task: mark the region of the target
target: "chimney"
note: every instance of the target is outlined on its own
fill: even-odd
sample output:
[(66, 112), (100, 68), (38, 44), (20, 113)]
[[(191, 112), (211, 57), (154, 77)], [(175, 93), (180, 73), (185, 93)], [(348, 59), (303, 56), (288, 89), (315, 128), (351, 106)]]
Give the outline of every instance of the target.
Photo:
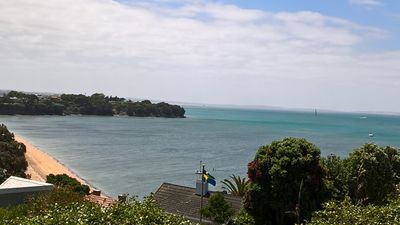
[(197, 171), (196, 174), (196, 189), (195, 194), (200, 196), (204, 196), (208, 194), (208, 184), (207, 182), (203, 182), (203, 194), (202, 191), (202, 174), (204, 174), (200, 171)]
[(127, 200), (128, 194), (121, 194), (119, 195), (118, 196), (118, 201), (123, 203), (127, 202)]
[(97, 196), (101, 196), (101, 191), (99, 190), (94, 189), (92, 192), (92, 194)]

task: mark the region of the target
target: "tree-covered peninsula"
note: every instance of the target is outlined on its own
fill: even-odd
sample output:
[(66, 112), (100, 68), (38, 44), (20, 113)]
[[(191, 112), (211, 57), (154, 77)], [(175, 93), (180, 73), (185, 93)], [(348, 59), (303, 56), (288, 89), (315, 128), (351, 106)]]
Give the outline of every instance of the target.
[(153, 103), (149, 100), (139, 101), (136, 102), (115, 96), (106, 96), (100, 93), (96, 93), (90, 96), (79, 94), (44, 95), (31, 94), (15, 91), (11, 91), (1, 97), (0, 98), (0, 115), (80, 115), (101, 115), (106, 116), (119, 115), (123, 115), (141, 117), (156, 117), (179, 118), (185, 118), (185, 109), (178, 105), (173, 105), (163, 102), (157, 103)]

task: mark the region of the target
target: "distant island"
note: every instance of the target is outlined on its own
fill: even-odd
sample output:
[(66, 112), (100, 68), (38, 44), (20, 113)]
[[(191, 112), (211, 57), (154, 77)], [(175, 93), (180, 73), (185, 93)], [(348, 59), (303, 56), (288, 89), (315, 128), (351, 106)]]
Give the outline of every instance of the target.
[(164, 102), (154, 103), (148, 100), (134, 102), (134, 101), (119, 97), (107, 96), (101, 93), (96, 93), (90, 96), (88, 96), (81, 94), (64, 94), (58, 95), (56, 94), (50, 95), (33, 94), (15, 91), (12, 91), (5, 93), (0, 98), (0, 115), (97, 115), (106, 116), (121, 115), (141, 117), (155, 117), (178, 118), (185, 118), (185, 109), (178, 105), (172, 105)]

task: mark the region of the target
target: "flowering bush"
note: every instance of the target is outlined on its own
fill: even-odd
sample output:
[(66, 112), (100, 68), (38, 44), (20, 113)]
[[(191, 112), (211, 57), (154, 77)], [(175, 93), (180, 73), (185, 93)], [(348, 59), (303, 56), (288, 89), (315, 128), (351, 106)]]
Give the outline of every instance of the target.
[[(57, 225), (62, 224), (97, 225), (129, 225), (133, 224), (138, 225), (191, 225), (192, 223), (182, 217), (165, 213), (162, 209), (157, 206), (153, 198), (149, 197), (140, 202), (134, 199), (131, 200), (127, 203), (118, 203), (110, 207), (104, 208), (95, 203), (83, 201), (72, 202), (63, 204), (53, 203), (44, 210), (40, 211), (35, 210), (31, 212), (29, 204), (24, 207), (25, 210), (21, 210), (17, 211), (13, 208), (8, 209), (4, 209), (4, 211), (9, 211), (8, 216), (0, 218), (0, 225), (17, 225), (21, 224), (28, 225)], [(2, 216), (1, 211), (0, 212), (0, 216)]]
[(315, 213), (314, 214), (310, 222), (307, 223), (307, 225), (362, 225), (366, 224), (370, 225), (395, 224), (400, 224), (400, 200), (397, 198), (388, 204), (383, 206), (381, 206), (370, 204), (366, 206), (360, 206), (354, 205), (350, 199), (346, 198), (345, 200), (341, 202), (332, 201), (324, 204), (324, 209)]
[[(263, 146), (259, 148), (253, 161), (248, 164), (248, 177), (250, 181), (249, 187), (245, 195), (244, 207), (254, 217), (256, 224), (293, 224), (297, 216), (302, 219), (311, 217), (311, 212), (320, 208), (325, 195), (324, 171), (320, 163), (320, 150), (314, 145), (304, 139), (292, 138), (285, 138), (285, 139), (273, 142), (269, 145)], [(300, 205), (298, 204), (299, 198), (299, 193), (302, 186)], [(302, 215), (297, 212), (300, 211)]]

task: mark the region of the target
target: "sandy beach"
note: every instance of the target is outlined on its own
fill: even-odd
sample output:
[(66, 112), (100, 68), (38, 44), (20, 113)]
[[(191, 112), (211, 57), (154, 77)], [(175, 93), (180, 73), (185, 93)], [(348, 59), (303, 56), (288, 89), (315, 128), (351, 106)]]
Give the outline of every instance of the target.
[(25, 154), (28, 165), (27, 174), (30, 175), (32, 180), (45, 181), (48, 174), (66, 174), (71, 177), (75, 178), (82, 183), (90, 186), (85, 180), (81, 178), (70, 170), (65, 166), (51, 156), (42, 151), (27, 141), (21, 136), (15, 135), (15, 140), (22, 143), (26, 145), (26, 154)]

